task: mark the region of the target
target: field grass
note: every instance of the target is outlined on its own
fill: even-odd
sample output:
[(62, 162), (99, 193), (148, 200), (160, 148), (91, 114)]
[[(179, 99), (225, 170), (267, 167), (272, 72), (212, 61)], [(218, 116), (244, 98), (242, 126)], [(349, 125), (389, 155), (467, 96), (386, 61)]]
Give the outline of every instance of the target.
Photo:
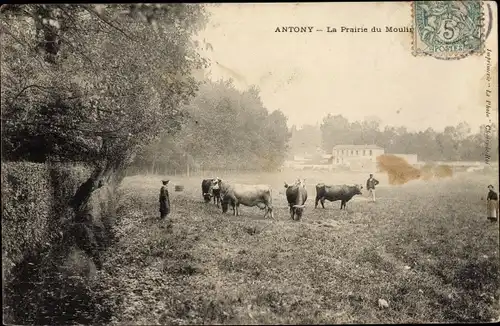
[[(201, 195), (201, 177), (171, 177), (170, 192), (173, 211), (168, 221), (159, 221), (157, 197), (163, 176), (138, 176), (126, 178), (121, 188), (122, 197), (117, 228), (117, 241), (107, 253), (103, 270), (98, 277), (114, 301), (110, 303), (114, 309), (113, 323), (138, 324), (239, 324), (362, 323), (475, 322), (499, 320), (498, 256), (498, 225), (486, 220), (486, 186), (492, 182), (498, 190), (497, 175), (459, 174), (451, 178), (427, 181), (415, 181), (399, 186), (389, 186), (384, 175), (375, 175), (382, 182), (377, 190), (378, 203), (367, 202), (367, 194), (355, 197), (347, 206), (347, 211), (339, 211), (340, 202), (328, 203), (327, 209), (314, 209), (315, 183), (365, 183), (365, 174), (336, 174), (314, 171), (297, 173), (289, 171), (276, 174), (242, 174), (238, 176), (218, 175), (229, 181), (247, 183), (264, 183), (272, 185), (275, 220), (263, 219), (264, 212), (256, 208), (242, 207), (238, 217), (222, 213), (215, 205), (203, 203)], [(284, 193), (283, 181), (291, 182), (299, 176), (305, 178), (309, 197), (302, 221), (290, 221)], [(184, 192), (174, 192), (174, 184), (184, 184)], [(379, 306), (379, 299), (385, 300), (389, 306)]]

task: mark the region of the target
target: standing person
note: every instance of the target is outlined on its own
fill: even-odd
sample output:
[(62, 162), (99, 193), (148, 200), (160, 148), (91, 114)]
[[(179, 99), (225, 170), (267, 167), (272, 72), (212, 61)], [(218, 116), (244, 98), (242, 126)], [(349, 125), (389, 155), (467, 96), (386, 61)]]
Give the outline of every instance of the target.
[(498, 216), (498, 195), (494, 190), (494, 189), (493, 185), (489, 185), (488, 188), (489, 190), (487, 198), (487, 218), (492, 222), (497, 220)]
[(371, 198), (370, 202), (374, 202), (376, 201), (375, 196), (375, 186), (379, 184), (379, 181), (374, 178), (373, 179), (373, 174), (370, 174), (368, 179), (366, 183), (366, 187), (369, 192), (370, 192)]
[(163, 184), (160, 190), (159, 200), (160, 206), (160, 218), (163, 219), (170, 213), (170, 203), (168, 190), (167, 185), (169, 182), (169, 180), (162, 180), (162, 184)]

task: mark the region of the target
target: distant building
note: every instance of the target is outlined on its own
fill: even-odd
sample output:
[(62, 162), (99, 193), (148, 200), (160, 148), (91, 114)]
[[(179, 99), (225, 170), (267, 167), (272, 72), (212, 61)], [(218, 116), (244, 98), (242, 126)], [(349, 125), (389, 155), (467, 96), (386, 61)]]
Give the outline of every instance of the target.
[(333, 147), (332, 156), (332, 166), (348, 166), (352, 169), (357, 170), (373, 170), (376, 166), (376, 158), (381, 155), (385, 152), (383, 148), (376, 145), (337, 145)]
[(293, 161), (303, 163), (303, 162), (307, 162), (309, 159), (304, 155), (294, 155), (293, 160)]
[(376, 145), (337, 145), (333, 147), (332, 156), (333, 164), (344, 164), (360, 160), (360, 159), (365, 160), (372, 162), (376, 162), (376, 157), (384, 154), (384, 149)]
[(329, 154), (323, 154), (322, 156), (321, 163), (324, 164), (331, 164), (333, 159), (333, 156)]

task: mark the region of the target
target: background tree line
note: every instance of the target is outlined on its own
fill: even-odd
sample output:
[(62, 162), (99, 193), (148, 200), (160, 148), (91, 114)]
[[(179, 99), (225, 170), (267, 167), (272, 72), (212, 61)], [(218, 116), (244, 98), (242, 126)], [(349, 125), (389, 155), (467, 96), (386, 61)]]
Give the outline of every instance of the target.
[(405, 127), (386, 126), (382, 129), (380, 120), (375, 117), (368, 118), (363, 121), (357, 121), (351, 122), (341, 115), (332, 115), (328, 114), (323, 120), (321, 124), (316, 126), (308, 125), (299, 130), (292, 126), (291, 153), (315, 152), (318, 147), (330, 153), (334, 145), (343, 144), (354, 144), (358, 145), (369, 144), (375, 144), (384, 148), (387, 153), (418, 154), (419, 160), (428, 161), (485, 161), (485, 146), (489, 147), (488, 151), (492, 161), (498, 161), (498, 129), (496, 124), (492, 125), (488, 133), (486, 125), (481, 125), (478, 131), (473, 131), (467, 122), (462, 122), (455, 126), (448, 126), (441, 132), (428, 128), (423, 131), (411, 132)]
[(179, 127), (179, 131), (175, 133), (167, 131), (158, 136), (153, 143), (139, 152), (133, 163), (132, 168), (137, 171), (159, 173), (185, 172), (188, 166), (192, 169), (205, 170), (273, 170), (279, 168), (284, 160), (290, 135), (286, 124), (287, 120), (283, 113), (278, 110), (270, 112), (266, 109), (261, 101), (258, 88), (252, 87), (245, 91), (238, 91), (231, 80), (214, 82), (206, 81), (201, 85), (194, 99), (181, 110), (185, 113), (185, 118)]

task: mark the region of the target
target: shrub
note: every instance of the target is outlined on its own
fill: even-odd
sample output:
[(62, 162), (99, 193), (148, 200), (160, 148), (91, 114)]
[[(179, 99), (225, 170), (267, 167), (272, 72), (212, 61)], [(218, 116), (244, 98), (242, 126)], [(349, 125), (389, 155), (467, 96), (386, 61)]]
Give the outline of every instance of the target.
[(2, 202), (3, 208), (2, 223), (3, 253), (5, 258), (3, 264), (5, 287), (5, 312), (7, 316), (5, 320), (11, 323), (36, 323), (49, 324), (65, 322), (69, 320), (80, 323), (87, 323), (108, 318), (107, 308), (97, 308), (102, 304), (103, 296), (97, 294), (96, 285), (90, 284), (87, 278), (95, 272), (96, 255), (108, 238), (107, 227), (101, 220), (101, 214), (110, 214), (114, 206), (108, 203), (113, 200), (112, 194), (113, 186), (104, 186), (93, 194), (90, 201), (89, 212), (83, 216), (84, 221), (76, 221), (74, 213), (68, 204), (78, 188), (90, 176), (90, 171), (87, 167), (79, 165), (18, 162), (2, 163)]
[(20, 261), (26, 252), (43, 249), (42, 247), (49, 246), (54, 237), (60, 234), (61, 228), (61, 217), (69, 218), (68, 214), (73, 213), (68, 208), (67, 203), (78, 187), (90, 172), (83, 167), (59, 164), (51, 166), (45, 164), (25, 162), (10, 162), (2, 164), (2, 203), (3, 207), (2, 222), (2, 243), (5, 256), (14, 262)]
[(420, 171), (409, 164), (405, 159), (392, 155), (382, 155), (377, 158), (377, 165), (378, 169), (382, 172), (387, 172), (389, 179), (389, 184), (396, 185), (400, 184), (404, 184), (412, 180), (419, 179), (420, 177)]
[(4, 257), (15, 263), (21, 260), (25, 253), (33, 251), (45, 246), (48, 239), (48, 227), (50, 219), (53, 218), (51, 210), (53, 202), (53, 192), (50, 180), (50, 172), (48, 167), (43, 164), (29, 163), (2, 163), (2, 206), (3, 210), (2, 219), (2, 249)]

